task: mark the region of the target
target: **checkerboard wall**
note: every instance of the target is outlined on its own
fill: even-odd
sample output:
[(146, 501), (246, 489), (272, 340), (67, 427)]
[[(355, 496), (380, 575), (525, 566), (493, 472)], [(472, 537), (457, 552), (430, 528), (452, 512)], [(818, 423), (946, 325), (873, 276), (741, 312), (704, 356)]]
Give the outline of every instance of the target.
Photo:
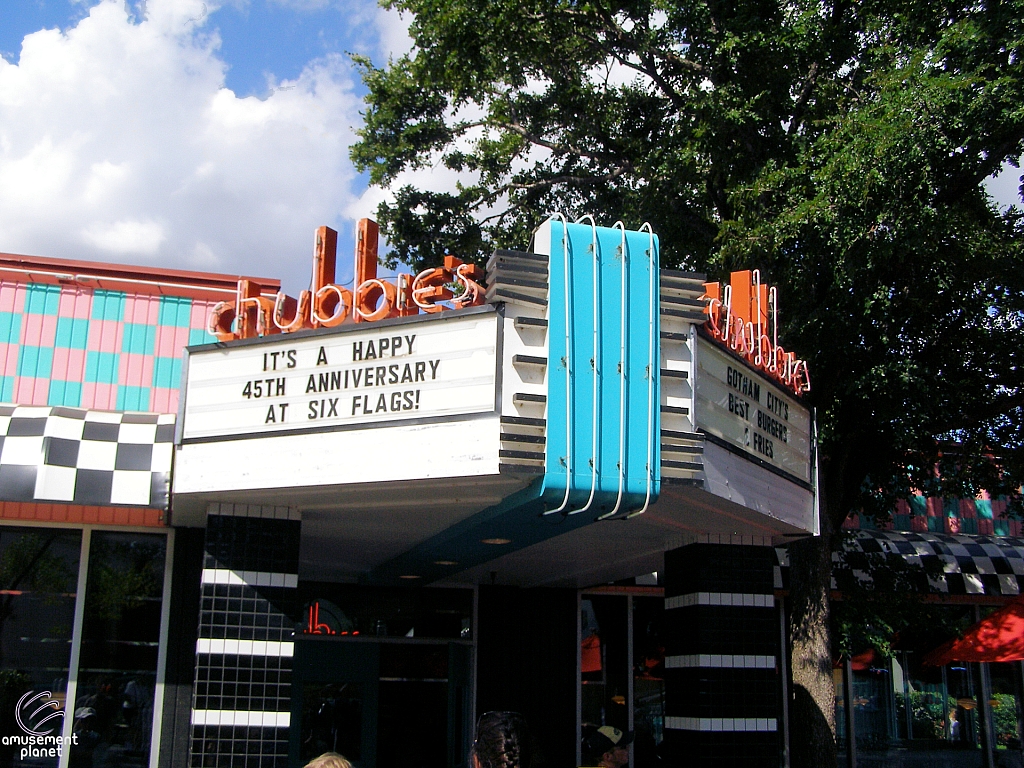
[(80, 505), (145, 507), (167, 510), (175, 416), (168, 414), (90, 411), (74, 408), (0, 405), (0, 500), (11, 502), (62, 502)]
[(184, 346), (214, 341), (204, 328), (214, 302), (173, 296), (157, 296), (70, 286), (0, 281), (0, 402), (135, 411), (176, 412)]
[(192, 711), (191, 767), (196, 768), (220, 768), (228, 765), (243, 768), (285, 768), (288, 760), (294, 634), (298, 611), (296, 601), (301, 520), (298, 511), (287, 507), (211, 504), (207, 520)]
[[(845, 533), (843, 550), (833, 553), (833, 589), (841, 590), (850, 585), (871, 589), (873, 581), (873, 572), (884, 565), (893, 573), (893, 557), (907, 565), (900, 580), (907, 589), (926, 594), (1013, 596), (1024, 594), (1024, 539), (983, 535), (954, 535), (938, 533), (904, 533), (892, 531), (857, 530)], [(779, 547), (775, 578), (777, 588), (788, 588), (788, 551)]]
[(778, 672), (778, 617), (774, 604), (772, 573), (775, 553), (771, 547), (732, 544), (694, 543), (665, 553), (665, 611), (663, 640), (665, 647), (665, 727), (663, 748), (674, 764), (684, 765), (694, 761), (715, 766), (770, 765), (777, 758), (779, 746), (778, 706), (781, 690)]

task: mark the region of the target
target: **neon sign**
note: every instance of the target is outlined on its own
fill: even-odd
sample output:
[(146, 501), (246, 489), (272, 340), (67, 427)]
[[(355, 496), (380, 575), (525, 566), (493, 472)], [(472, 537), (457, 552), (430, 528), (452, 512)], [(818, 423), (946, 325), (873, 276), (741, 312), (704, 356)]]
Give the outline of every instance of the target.
[(321, 600), (315, 600), (306, 606), (306, 621), (302, 631), (302, 634), (336, 636), (359, 636), (360, 632), (354, 629), (352, 624), (338, 608), (327, 601), (321, 615)]
[(479, 305), (484, 302), (483, 271), (479, 266), (465, 263), (453, 256), (445, 256), (443, 266), (424, 270), (416, 275), (400, 274), (391, 279), (379, 278), (377, 274), (378, 224), (368, 219), (358, 221), (355, 259), (354, 290), (335, 284), (337, 232), (327, 227), (320, 227), (316, 233), (312, 284), (310, 290), (302, 290), (297, 300), (279, 291), (274, 298), (263, 295), (263, 289), (256, 281), (239, 279), (235, 300), (216, 304), (208, 319), (208, 331), (221, 342), (310, 329), (335, 327), (347, 321), (359, 323)]
[(760, 270), (731, 272), (730, 282), (723, 290), (720, 283), (705, 283), (707, 327), (714, 339), (743, 358), (754, 367), (780, 382), (797, 395), (810, 391), (810, 381), (807, 363), (778, 345), (778, 319), (779, 303), (777, 287), (761, 284)]

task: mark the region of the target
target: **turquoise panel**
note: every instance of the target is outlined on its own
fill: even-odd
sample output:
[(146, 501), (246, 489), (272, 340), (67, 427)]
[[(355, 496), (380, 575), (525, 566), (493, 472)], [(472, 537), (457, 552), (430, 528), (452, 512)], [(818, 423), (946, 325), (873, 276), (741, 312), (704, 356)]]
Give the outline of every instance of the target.
[(50, 378), (52, 371), (53, 349), (49, 347), (40, 347), (24, 345), (20, 348), (17, 369), (17, 375), (21, 377), (42, 378)]
[(82, 391), (82, 384), (78, 382), (68, 381), (51, 380), (48, 395), (48, 405), (57, 406), (79, 407), (81, 405)]
[(569, 514), (585, 509), (588, 514), (622, 514), (635, 511), (656, 500), (660, 484), (659, 331), (658, 239), (646, 232), (630, 231), (550, 220), (543, 225), (550, 233), (551, 255), (549, 266), (549, 353), (546, 466), (544, 498), (548, 511)]
[(204, 329), (191, 329), (189, 333), (188, 346), (193, 346), (214, 343), (217, 341), (216, 337), (209, 333)]
[(182, 297), (162, 296), (160, 300), (158, 319), (158, 324), (163, 327), (178, 327), (187, 328), (190, 323), (192, 303), (191, 299)]
[(15, 377), (11, 376), (2, 376), (0, 379), (0, 402), (5, 402), (9, 403), (13, 401), (13, 394)]
[(156, 326), (132, 323), (125, 323), (122, 339), (122, 352), (136, 354), (152, 355), (155, 350)]
[(116, 401), (116, 409), (120, 410), (139, 411), (148, 411), (150, 400), (150, 390), (148, 387), (130, 386), (119, 386)]
[(60, 286), (37, 283), (32, 283), (27, 286), (27, 290), (24, 308), (25, 313), (56, 316), (59, 310)]
[(64, 317), (60, 317), (57, 322), (55, 340), (55, 348), (86, 350), (89, 328), (89, 320)]
[(21, 314), (10, 312), (0, 312), (0, 343), (11, 343), (15, 344), (19, 343), (20, 339)]
[(116, 353), (92, 352), (87, 353), (86, 362), (85, 381), (89, 383), (96, 383), (113, 384), (117, 382), (119, 367), (119, 355)]
[(984, 519), (993, 519), (993, 514), (992, 505), (990, 500), (979, 500), (981, 499), (975, 501), (976, 508), (978, 517)]
[(156, 357), (154, 361), (153, 381), (152, 384), (155, 387), (166, 388), (178, 388), (181, 384), (181, 360), (177, 358)]
[(92, 320), (103, 320), (122, 321), (124, 317), (124, 312), (126, 300), (126, 293), (117, 291), (96, 290), (93, 297), (92, 314)]

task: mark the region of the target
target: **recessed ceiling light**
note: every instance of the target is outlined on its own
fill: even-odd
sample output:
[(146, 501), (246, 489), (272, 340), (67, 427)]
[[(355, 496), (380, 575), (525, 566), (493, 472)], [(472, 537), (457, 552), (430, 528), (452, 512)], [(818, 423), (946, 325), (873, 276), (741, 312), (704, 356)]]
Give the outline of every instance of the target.
[(400, 579), (409, 580), (414, 580), (419, 579), (422, 577), (418, 575), (409, 574), (407, 575), (402, 575), (401, 574)]
[(454, 566), (458, 564), (458, 561), (450, 560), (436, 560), (433, 564), (440, 566)]
[(492, 545), (504, 545), (512, 543), (512, 539), (502, 538), (488, 538), (481, 540), (482, 543)]

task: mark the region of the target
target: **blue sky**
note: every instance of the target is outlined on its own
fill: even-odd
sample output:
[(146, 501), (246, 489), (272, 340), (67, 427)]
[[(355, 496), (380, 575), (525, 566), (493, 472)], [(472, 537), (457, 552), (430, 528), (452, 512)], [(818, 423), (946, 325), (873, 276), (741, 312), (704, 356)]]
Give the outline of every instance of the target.
[[(350, 252), (356, 219), (371, 215), (386, 192), (367, 189), (366, 175), (355, 172), (347, 155), (362, 119), (364, 89), (348, 55), (357, 51), (380, 63), (409, 49), (405, 21), (367, 0), (0, 0), (0, 251), (274, 277), (295, 293), (309, 280), (311, 242), (316, 227), (326, 224), (339, 230), (339, 253)], [(339, 258), (340, 267), (349, 273), (349, 259)]]
[[(228, 65), (225, 85), (240, 96), (266, 96), (268, 76), (281, 80), (295, 80), (310, 61), (330, 53), (345, 54), (350, 51), (374, 53), (364, 41), (355, 36), (359, 29), (350, 25), (350, 15), (366, 16), (368, 3), (349, 3), (314, 0), (289, 2), (285, 0), (230, 0), (222, 3), (208, 2), (203, 26), (209, 31), (216, 30), (221, 38), (220, 55)], [(24, 36), (42, 29), (74, 27), (86, 15), (96, 0), (0, 0), (3, 9), (0, 24), (0, 54), (9, 62), (17, 62)], [(138, 20), (141, 8), (138, 0), (130, 0), (125, 7)]]

